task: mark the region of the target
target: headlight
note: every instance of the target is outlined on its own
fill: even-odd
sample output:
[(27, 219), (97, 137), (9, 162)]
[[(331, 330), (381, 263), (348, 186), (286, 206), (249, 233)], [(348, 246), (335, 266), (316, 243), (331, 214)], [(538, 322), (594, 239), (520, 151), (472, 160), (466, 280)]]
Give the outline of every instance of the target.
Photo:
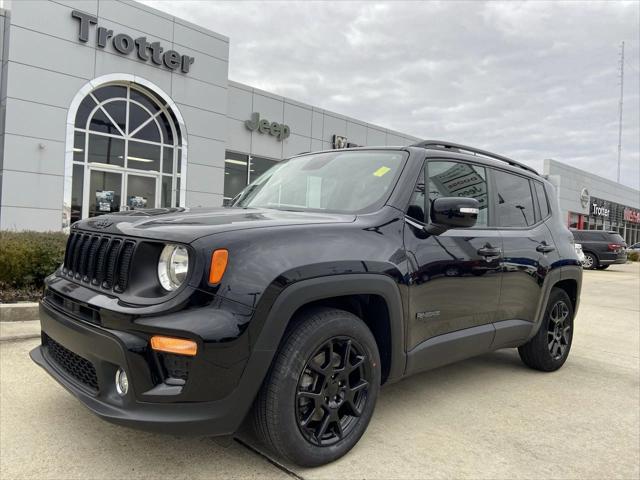
[(158, 266), (158, 278), (163, 288), (168, 291), (176, 290), (183, 283), (187, 276), (188, 271), (189, 257), (188, 251), (185, 247), (172, 244), (165, 246), (160, 255)]

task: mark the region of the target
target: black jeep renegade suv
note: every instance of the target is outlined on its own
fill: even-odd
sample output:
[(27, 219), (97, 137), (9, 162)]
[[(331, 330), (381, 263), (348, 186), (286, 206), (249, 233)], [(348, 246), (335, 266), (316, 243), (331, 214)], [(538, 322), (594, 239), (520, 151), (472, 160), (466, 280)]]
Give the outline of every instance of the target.
[(207, 435), (232, 435), (247, 418), (265, 443), (290, 461), (309, 466), (324, 464), (346, 454), (362, 436), (373, 413), (380, 385), (432, 368), (497, 349), (517, 347), (526, 366), (549, 372), (560, 368), (569, 354), (583, 273), (569, 231), (562, 222), (553, 187), (530, 168), (502, 156), (456, 144), (427, 141), (407, 148), (360, 148), (304, 154), (279, 163), (236, 196), (230, 208), (203, 210), (145, 210), (90, 218), (73, 224), (63, 265), (48, 278), (41, 307), (42, 342), (30, 356), (92, 411), (109, 421), (159, 432)]

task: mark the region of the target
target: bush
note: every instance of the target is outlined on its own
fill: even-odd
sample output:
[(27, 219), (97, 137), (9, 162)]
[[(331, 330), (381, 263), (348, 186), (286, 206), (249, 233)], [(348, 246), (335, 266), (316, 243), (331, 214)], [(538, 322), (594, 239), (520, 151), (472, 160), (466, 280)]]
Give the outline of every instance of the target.
[(26, 231), (22, 232), (2, 231), (0, 235), (0, 301), (30, 300), (38, 297), (43, 284), (44, 278), (56, 270), (63, 261), (67, 235), (61, 232), (36, 232)]
[(636, 251), (629, 251), (627, 255), (628, 260), (632, 261), (633, 262), (640, 261), (640, 252)]

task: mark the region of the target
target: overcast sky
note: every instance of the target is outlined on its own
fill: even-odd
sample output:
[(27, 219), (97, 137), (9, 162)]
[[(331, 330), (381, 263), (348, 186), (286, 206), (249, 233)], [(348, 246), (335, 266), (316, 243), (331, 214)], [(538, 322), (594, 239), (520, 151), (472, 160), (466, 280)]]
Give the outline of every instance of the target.
[(527, 2), (387, 2), (223, 2), (144, 0), (147, 4), (230, 37), (230, 79), (418, 137), (442, 139), (477, 146), (514, 157), (542, 170), (542, 158), (553, 158), (615, 180), (617, 164), (619, 82), (619, 44), (625, 40), (625, 80), (623, 125), (622, 184), (640, 188), (640, 2), (567, 2), (563, 3)]

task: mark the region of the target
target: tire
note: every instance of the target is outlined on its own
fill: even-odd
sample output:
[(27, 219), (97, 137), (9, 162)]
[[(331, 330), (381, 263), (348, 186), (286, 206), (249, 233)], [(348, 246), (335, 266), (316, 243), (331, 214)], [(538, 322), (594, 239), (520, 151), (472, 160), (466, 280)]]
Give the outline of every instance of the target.
[(589, 252), (585, 252), (584, 255), (585, 255), (585, 259), (583, 263), (583, 268), (592, 270), (597, 268), (599, 264), (598, 258), (594, 254)]
[(518, 348), (519, 355), (524, 364), (534, 369), (547, 372), (554, 371), (562, 367), (568, 357), (572, 342), (573, 332), (573, 318), (574, 312), (572, 302), (564, 290), (557, 288), (552, 288), (543, 319), (537, 334), (525, 344)]
[(255, 431), (266, 446), (287, 460), (301, 466), (312, 467), (326, 464), (343, 456), (358, 442), (368, 425), (373, 413), (379, 389), (381, 376), (379, 354), (375, 340), (371, 332), (361, 319), (346, 311), (326, 308), (317, 308), (307, 311), (294, 320), (294, 327), (286, 334), (254, 405), (253, 420)]
[(611, 265), (599, 265), (597, 268), (596, 266), (597, 270), (606, 270)]

